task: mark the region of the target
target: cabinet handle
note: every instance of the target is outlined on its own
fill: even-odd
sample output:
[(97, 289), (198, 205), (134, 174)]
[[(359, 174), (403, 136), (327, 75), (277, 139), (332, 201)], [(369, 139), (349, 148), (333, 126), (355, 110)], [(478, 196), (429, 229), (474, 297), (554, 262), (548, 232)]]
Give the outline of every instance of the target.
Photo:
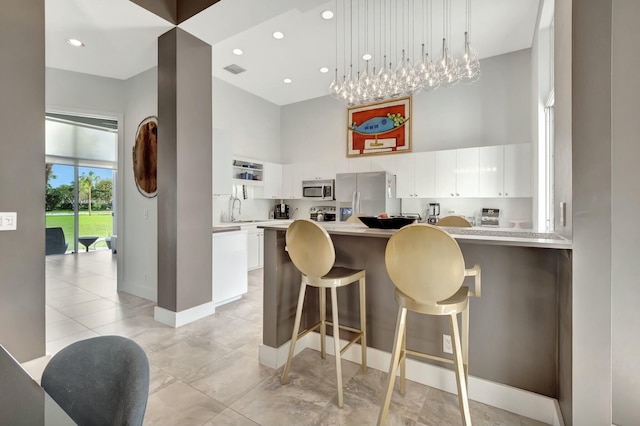
[(508, 196), (510, 194), (506, 193), (505, 192), (505, 196)]
[(502, 193), (497, 194), (500, 196), (502, 196)]
[(453, 197), (455, 195), (452, 193), (449, 195)]

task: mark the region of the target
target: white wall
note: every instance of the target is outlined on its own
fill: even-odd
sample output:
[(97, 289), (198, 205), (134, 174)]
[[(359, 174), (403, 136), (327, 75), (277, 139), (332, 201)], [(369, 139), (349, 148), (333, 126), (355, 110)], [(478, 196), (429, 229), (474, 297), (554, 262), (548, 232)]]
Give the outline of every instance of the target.
[(123, 245), (124, 257), (117, 267), (122, 271), (119, 289), (150, 300), (157, 301), (157, 199), (145, 197), (138, 191), (133, 174), (133, 165), (132, 152), (139, 123), (146, 117), (157, 114), (157, 68), (153, 68), (124, 81), (125, 93), (124, 154), (119, 167), (124, 190), (123, 213), (123, 235), (118, 235), (119, 244)]
[(611, 242), (612, 340), (612, 387), (613, 423), (621, 426), (639, 424), (638, 403), (640, 399), (640, 367), (637, 362), (640, 357), (640, 341), (637, 337), (640, 326), (640, 289), (636, 267), (640, 227), (637, 218), (640, 207), (640, 193), (635, 183), (639, 180), (638, 161), (640, 156), (638, 108), (637, 104), (640, 97), (640, 80), (637, 71), (640, 66), (640, 57), (628, 53), (636, 50), (640, 43), (640, 28), (637, 24), (637, 19), (640, 14), (640, 3), (636, 0), (617, 0), (613, 2), (612, 19), (612, 190)]
[(213, 128), (223, 130), (227, 140), (233, 143), (233, 154), (254, 159), (277, 163), (281, 163), (280, 148), (280, 107), (261, 98), (233, 86), (219, 79), (213, 79)]
[(46, 104), (48, 110), (53, 110), (57, 107), (67, 111), (101, 114), (109, 113), (116, 114), (122, 114), (124, 110), (124, 93), (125, 89), (122, 80), (101, 77), (80, 73), (51, 68), (46, 68)]

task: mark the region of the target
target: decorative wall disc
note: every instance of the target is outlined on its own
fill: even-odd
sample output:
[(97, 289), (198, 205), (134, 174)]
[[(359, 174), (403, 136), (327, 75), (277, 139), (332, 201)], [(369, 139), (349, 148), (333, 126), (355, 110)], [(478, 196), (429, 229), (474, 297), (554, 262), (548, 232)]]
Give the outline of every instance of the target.
[(152, 198), (157, 196), (157, 132), (158, 120), (156, 116), (149, 116), (140, 123), (137, 130), (135, 143), (133, 147), (133, 169), (136, 185), (141, 194), (148, 198)]

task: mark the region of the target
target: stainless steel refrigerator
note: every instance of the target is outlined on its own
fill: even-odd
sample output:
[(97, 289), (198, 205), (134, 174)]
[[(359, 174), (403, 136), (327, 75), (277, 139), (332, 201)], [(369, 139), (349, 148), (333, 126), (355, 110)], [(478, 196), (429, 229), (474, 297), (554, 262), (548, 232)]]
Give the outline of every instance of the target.
[(336, 199), (338, 210), (338, 220), (344, 221), (353, 214), (359, 213), (374, 216), (382, 213), (386, 213), (390, 215), (398, 215), (400, 212), (400, 200), (396, 198), (396, 180), (395, 176), (386, 172), (365, 172), (363, 173), (342, 173), (336, 175), (335, 188)]

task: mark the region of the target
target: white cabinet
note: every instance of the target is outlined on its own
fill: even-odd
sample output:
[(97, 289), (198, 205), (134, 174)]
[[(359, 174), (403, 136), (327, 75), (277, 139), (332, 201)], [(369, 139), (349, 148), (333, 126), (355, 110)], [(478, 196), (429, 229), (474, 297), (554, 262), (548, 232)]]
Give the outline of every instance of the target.
[(502, 197), (504, 194), (503, 182), (504, 183), (504, 146), (489, 146), (487, 147), (481, 147), (479, 151), (479, 197)]
[(301, 172), (301, 176), (302, 180), (312, 180), (331, 179), (335, 179), (336, 171), (336, 163), (333, 161), (315, 161), (311, 162), (307, 162), (299, 164)]
[(286, 164), (282, 166), (282, 198), (287, 199), (302, 199), (302, 179), (300, 173), (300, 164)]
[(371, 158), (366, 156), (362, 157), (356, 157), (348, 159), (348, 173), (355, 173), (368, 172), (372, 171), (371, 164)]
[(456, 149), (458, 150), (437, 151), (435, 154), (435, 168), (436, 172), (435, 181), (435, 195), (439, 198), (464, 197), (477, 197), (479, 190), (478, 178), (479, 156), (479, 148)]
[(532, 182), (531, 176), (532, 174), (532, 160), (531, 143), (521, 144), (505, 145), (504, 150), (504, 193), (506, 197), (532, 197), (532, 192), (531, 186)]
[(256, 198), (273, 199), (278, 199), (282, 198), (282, 180), (283, 176), (282, 165), (268, 162), (263, 162), (263, 185), (262, 191), (256, 191)]
[(435, 152), (419, 152), (421, 153), (397, 155), (395, 167), (396, 181), (396, 194), (398, 198), (427, 198), (435, 196)]
[(212, 294), (214, 305), (216, 307), (241, 298), (246, 293), (248, 288), (247, 277), (247, 239), (246, 232), (242, 231), (214, 233), (212, 239), (212, 251), (213, 255), (212, 268)]
[(531, 144), (513, 144), (507, 145), (484, 147), (480, 148), (479, 165), (479, 196), (484, 197), (531, 197)]
[(264, 234), (262, 229), (258, 229), (254, 226), (252, 227), (247, 227), (247, 237), (247, 269), (250, 270), (261, 268), (263, 267), (264, 251)]

